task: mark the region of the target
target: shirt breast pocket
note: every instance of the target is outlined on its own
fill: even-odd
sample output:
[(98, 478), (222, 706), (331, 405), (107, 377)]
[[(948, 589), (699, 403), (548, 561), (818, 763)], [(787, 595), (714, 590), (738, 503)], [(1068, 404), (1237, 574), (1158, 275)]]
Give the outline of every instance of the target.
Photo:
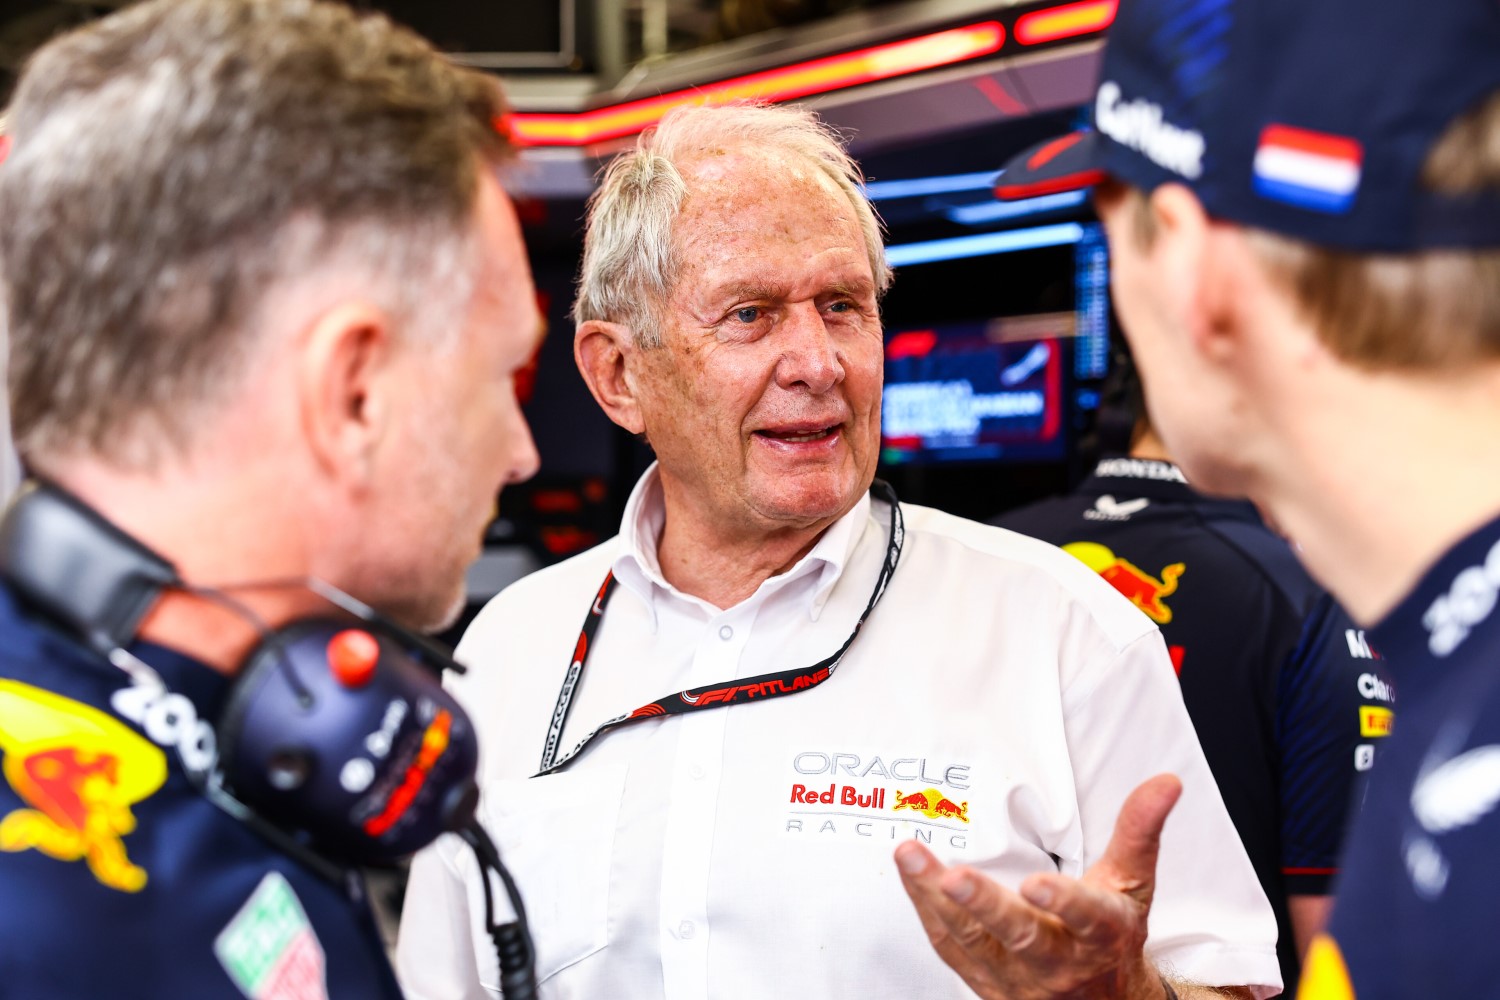
[(539, 984), (607, 946), (610, 873), (614, 839), (627, 769), (625, 764), (597, 766), (538, 778), (498, 780), (486, 783), (482, 808), (484, 821), (522, 895), (536, 951), (536, 971)]

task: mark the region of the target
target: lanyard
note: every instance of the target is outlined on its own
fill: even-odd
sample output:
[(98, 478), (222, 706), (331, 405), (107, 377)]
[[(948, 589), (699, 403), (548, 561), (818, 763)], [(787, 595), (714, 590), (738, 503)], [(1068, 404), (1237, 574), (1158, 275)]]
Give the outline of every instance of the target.
[(561, 771), (601, 733), (637, 721), (710, 709), (754, 700), (763, 701), (811, 689), (830, 678), (882, 596), (899, 561), (904, 537), (904, 523), (895, 491), (884, 481), (875, 479), (870, 492), (890, 506), (890, 536), (885, 557), (873, 591), (851, 634), (835, 652), (808, 667), (767, 673), (728, 682), (720, 682), (667, 695), (627, 713), (611, 718), (592, 731), (561, 759), (556, 758), (560, 739), (600, 621), (617, 584), (611, 572), (606, 576), (588, 612), (560, 690), (544, 746), (538, 776)]

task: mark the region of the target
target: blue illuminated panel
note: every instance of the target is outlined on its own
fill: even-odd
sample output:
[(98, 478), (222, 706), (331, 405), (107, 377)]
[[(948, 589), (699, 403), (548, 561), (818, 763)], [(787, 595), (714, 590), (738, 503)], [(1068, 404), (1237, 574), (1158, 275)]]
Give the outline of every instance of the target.
[(891, 246), (886, 251), (888, 263), (894, 267), (908, 266), (1078, 243), (1084, 236), (1085, 225), (1070, 222), (1051, 225)]
[(1107, 373), (1109, 350), (1108, 250), (1101, 226), (1095, 223), (1083, 226), (1083, 236), (1075, 245), (1076, 320), (1075, 361), (1075, 376), (1080, 379), (1102, 379)]

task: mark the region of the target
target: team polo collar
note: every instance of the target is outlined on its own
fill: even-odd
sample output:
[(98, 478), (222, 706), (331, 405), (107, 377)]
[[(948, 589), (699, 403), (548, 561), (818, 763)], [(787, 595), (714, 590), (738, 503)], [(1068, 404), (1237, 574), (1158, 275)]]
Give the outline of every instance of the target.
[[(105, 659), (89, 652), (67, 633), (33, 614), (8, 586), (0, 585), (0, 629), (15, 646), (12, 651), (21, 657), (48, 662), (70, 662), (125, 684), (127, 676)], [(217, 718), (230, 689), (230, 678), (182, 652), (153, 642), (138, 641), (130, 645), (129, 652), (155, 670), (170, 692), (187, 697), (202, 718)]]
[(1427, 571), (1412, 591), (1369, 634), (1377, 650), (1390, 661), (1393, 670), (1404, 683), (1403, 693), (1413, 688), (1424, 691), (1439, 680), (1452, 654), (1462, 654), (1467, 646), (1500, 632), (1500, 539), (1500, 516), (1456, 543)]
[(1109, 456), (1100, 460), (1093, 471), (1078, 488), (1078, 492), (1093, 496), (1128, 490), (1132, 496), (1146, 496), (1155, 499), (1192, 499), (1197, 496), (1188, 484), (1181, 470), (1171, 462), (1122, 456)]
[[(651, 465), (635, 486), (627, 502), (619, 536), (620, 550), (611, 567), (617, 581), (644, 603), (650, 615), (653, 632), (657, 626), (657, 601), (663, 597), (684, 601), (717, 616), (722, 611), (699, 598), (682, 593), (663, 578), (657, 554), (658, 544), (665, 521), (665, 509), (658, 462)], [(850, 511), (824, 531), (811, 550), (788, 571), (765, 580), (748, 600), (759, 600), (807, 576), (817, 573), (817, 580), (805, 599), (810, 619), (816, 621), (869, 521), (871, 498), (867, 491)]]

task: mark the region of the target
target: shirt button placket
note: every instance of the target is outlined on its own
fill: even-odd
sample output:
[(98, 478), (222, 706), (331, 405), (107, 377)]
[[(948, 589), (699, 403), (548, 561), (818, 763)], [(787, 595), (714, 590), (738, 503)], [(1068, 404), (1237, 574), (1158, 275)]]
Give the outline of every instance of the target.
[[(709, 933), (708, 882), (721, 775), (726, 712), (721, 708), (691, 712), (682, 717), (666, 830), (661, 907), (664, 987), (667, 1000), (705, 996), (709, 987), (707, 953)], [(739, 675), (739, 662), (755, 612), (742, 607), (714, 617), (707, 623), (695, 650), (688, 686), (695, 688), (731, 682)]]

